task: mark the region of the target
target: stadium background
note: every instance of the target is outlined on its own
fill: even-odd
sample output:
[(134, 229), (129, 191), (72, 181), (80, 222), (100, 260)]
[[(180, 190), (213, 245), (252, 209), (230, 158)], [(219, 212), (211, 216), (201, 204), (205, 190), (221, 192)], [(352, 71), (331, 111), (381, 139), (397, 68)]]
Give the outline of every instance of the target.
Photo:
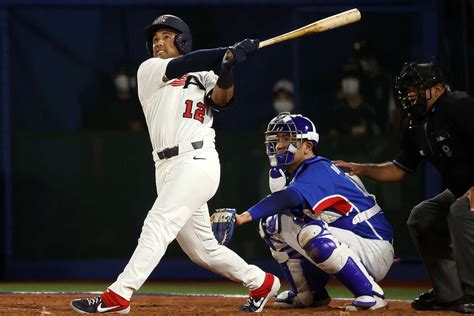
[[(147, 57), (142, 33), (143, 27), (160, 14), (171, 13), (182, 17), (192, 30), (195, 49), (230, 45), (246, 37), (266, 39), (330, 15), (356, 7), (362, 12), (362, 21), (353, 25), (263, 49), (236, 70), (237, 104), (233, 110), (215, 115), (216, 139), (222, 167), (221, 187), (209, 204), (211, 210), (218, 207), (235, 207), (241, 212), (267, 194), (266, 175), (267, 163), (263, 143), (264, 124), (273, 116), (272, 87), (279, 78), (288, 78), (294, 82), (296, 90), (296, 111), (311, 117), (322, 134), (319, 151), (329, 158), (359, 161), (382, 161), (391, 159), (397, 151), (398, 137), (394, 135), (352, 138), (326, 135), (330, 125), (328, 114), (333, 101), (341, 68), (350, 56), (353, 43), (360, 40), (370, 40), (376, 48), (382, 64), (388, 72), (395, 73), (404, 61), (436, 57), (446, 69), (453, 88), (474, 92), (470, 75), (473, 71), (472, 54), (473, 8), (472, 1), (314, 1), (196, 1), (167, 1), (123, 0), (117, 1), (31, 0), (27, 1), (4, 1), (0, 4), (1, 46), (1, 195), (1, 259), (0, 280), (95, 280), (114, 279), (123, 268), (136, 245), (143, 220), (155, 197), (154, 176), (148, 132), (110, 131), (87, 127), (87, 113), (97, 105), (119, 64), (134, 69)], [(369, 191), (375, 194), (395, 229), (395, 249), (402, 262), (394, 267), (387, 278), (393, 280), (426, 280), (426, 275), (408, 235), (405, 223), (410, 209), (425, 197), (435, 195), (441, 188), (438, 174), (428, 165), (402, 184), (377, 184), (366, 181)], [(197, 267), (186, 258), (174, 242), (152, 276), (151, 280), (178, 279), (220, 279), (215, 275)], [(256, 225), (237, 229), (230, 247), (246, 259), (278, 273), (278, 267), (257, 234)]]

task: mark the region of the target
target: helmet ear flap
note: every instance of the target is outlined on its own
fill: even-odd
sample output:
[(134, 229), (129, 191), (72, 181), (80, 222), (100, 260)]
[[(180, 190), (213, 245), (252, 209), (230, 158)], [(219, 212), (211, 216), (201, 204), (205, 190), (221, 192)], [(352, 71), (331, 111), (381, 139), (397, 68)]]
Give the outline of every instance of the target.
[(153, 52), (152, 43), (150, 41), (146, 41), (146, 49), (148, 53), (152, 58), (153, 56)]
[(182, 32), (184, 33), (180, 33), (175, 36), (174, 43), (176, 47), (182, 54), (186, 54), (192, 51), (192, 39), (191, 34), (187, 32)]

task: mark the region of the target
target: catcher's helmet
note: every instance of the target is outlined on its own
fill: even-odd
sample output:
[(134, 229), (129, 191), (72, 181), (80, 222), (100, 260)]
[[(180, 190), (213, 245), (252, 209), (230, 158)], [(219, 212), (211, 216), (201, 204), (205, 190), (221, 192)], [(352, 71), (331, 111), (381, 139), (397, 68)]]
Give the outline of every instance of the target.
[(146, 43), (147, 50), (149, 54), (153, 57), (153, 45), (152, 41), (155, 33), (158, 29), (165, 28), (169, 28), (174, 30), (178, 32), (174, 40), (174, 43), (178, 51), (184, 55), (192, 51), (192, 38), (190, 30), (187, 24), (181, 19), (173, 15), (162, 15), (155, 19), (152, 24), (145, 27), (144, 31)]
[[(299, 114), (291, 114), (288, 112), (282, 112), (269, 122), (265, 136), (266, 151), (270, 161), (271, 166), (281, 166), (290, 164), (294, 161), (294, 156), (298, 146), (297, 141), (307, 140), (313, 142), (313, 148), (315, 148), (319, 141), (319, 135), (316, 130), (315, 126), (311, 120)], [(279, 141), (279, 133), (284, 133), (289, 135), (289, 146), (283, 150), (278, 150), (277, 145)]]
[[(440, 67), (433, 62), (421, 63), (411, 62), (409, 63), (405, 63), (399, 75), (395, 79), (395, 92), (404, 110), (408, 111), (415, 115), (424, 113), (426, 109), (426, 103), (427, 99), (425, 91), (438, 84), (448, 85)], [(409, 100), (408, 93), (409, 87), (416, 89), (416, 99)]]

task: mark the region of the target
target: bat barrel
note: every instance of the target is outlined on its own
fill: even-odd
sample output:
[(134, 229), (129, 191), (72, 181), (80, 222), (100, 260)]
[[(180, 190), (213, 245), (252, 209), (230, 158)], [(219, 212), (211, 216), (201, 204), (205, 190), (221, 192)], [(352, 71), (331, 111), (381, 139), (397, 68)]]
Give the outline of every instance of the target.
[(359, 21), (361, 18), (361, 12), (357, 9), (353, 9), (340, 13), (312, 23), (295, 30), (260, 42), (259, 48), (261, 48), (281, 42), (315, 33), (323, 32), (332, 29), (336, 28)]

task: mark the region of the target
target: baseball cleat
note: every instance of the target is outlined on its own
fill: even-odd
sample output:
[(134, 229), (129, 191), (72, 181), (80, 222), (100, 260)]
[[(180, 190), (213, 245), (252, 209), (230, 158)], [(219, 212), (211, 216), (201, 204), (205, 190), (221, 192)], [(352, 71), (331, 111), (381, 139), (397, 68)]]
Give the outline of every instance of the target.
[(374, 310), (383, 309), (388, 308), (388, 301), (383, 298), (373, 295), (375, 296), (363, 295), (365, 296), (360, 296), (355, 299), (350, 305), (346, 305), (345, 308), (346, 311), (353, 311)]
[(296, 293), (295, 294), (293, 290), (287, 290), (289, 291), (284, 291), (277, 295), (277, 296), (273, 305), (278, 307), (281, 308), (304, 308), (305, 306), (298, 297)]
[(70, 304), (74, 311), (85, 314), (96, 313), (109, 313), (128, 314), (130, 310), (130, 303), (126, 300), (115, 293), (109, 290), (107, 290), (97, 297), (92, 298), (78, 299), (72, 300)]
[(276, 296), (280, 287), (280, 282), (278, 278), (270, 273), (266, 273), (266, 275), (263, 284), (257, 289), (249, 292), (249, 296), (245, 305), (240, 306), (240, 310), (244, 312), (261, 312), (268, 300), (272, 297)]
[(433, 289), (432, 289), (427, 292), (423, 293), (412, 301), (411, 306), (413, 309), (421, 311), (428, 311), (432, 310), (437, 311), (449, 310), (453, 310), (456, 306), (457, 300), (449, 302), (439, 302)]
[(273, 305), (279, 308), (295, 308), (316, 307), (327, 306), (331, 300), (329, 296), (322, 298), (315, 294), (317, 293), (309, 293), (312, 297), (311, 302), (308, 302), (308, 305), (305, 305), (298, 296), (293, 290), (288, 290), (282, 292), (278, 294)]

